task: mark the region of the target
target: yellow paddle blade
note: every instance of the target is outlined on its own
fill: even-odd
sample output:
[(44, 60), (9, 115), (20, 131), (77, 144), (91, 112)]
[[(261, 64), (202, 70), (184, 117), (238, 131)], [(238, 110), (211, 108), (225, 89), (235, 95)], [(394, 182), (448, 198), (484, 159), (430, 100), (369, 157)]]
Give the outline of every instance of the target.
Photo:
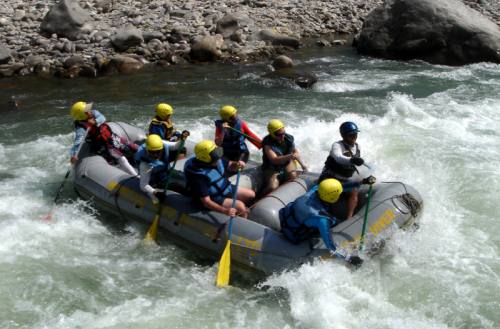
[(150, 243), (156, 242), (157, 236), (158, 227), (159, 217), (160, 216), (156, 215), (144, 239), (145, 242)]
[(232, 241), (228, 240), (225, 248), (219, 262), (217, 277), (216, 284), (217, 287), (223, 287), (228, 285), (229, 284), (230, 274), (230, 263), (231, 259), (230, 254), (230, 248), (231, 242)]

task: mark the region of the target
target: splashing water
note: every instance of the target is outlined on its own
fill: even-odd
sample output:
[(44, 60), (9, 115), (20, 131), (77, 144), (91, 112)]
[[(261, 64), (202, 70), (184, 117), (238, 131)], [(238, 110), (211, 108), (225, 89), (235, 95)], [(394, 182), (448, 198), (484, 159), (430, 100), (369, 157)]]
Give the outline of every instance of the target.
[[(299, 68), (317, 73), (319, 81), (312, 90), (306, 91), (271, 81), (261, 81), (261, 66), (204, 66), (184, 71), (73, 81), (70, 87), (58, 80), (51, 81), (28, 79), (13, 80), (14, 88), (0, 92), (0, 101), (14, 93), (23, 99), (23, 107), (16, 111), (3, 111), (0, 130), (0, 328), (335, 328), (499, 328), (498, 298), (500, 291), (499, 225), (497, 210), (500, 197), (500, 174), (496, 166), (500, 161), (500, 66), (490, 64), (478, 64), (457, 68), (430, 65), (418, 62), (403, 63), (360, 58), (347, 51), (331, 53), (326, 50), (320, 54), (304, 54)], [(79, 200), (68, 185), (50, 223), (39, 220), (49, 209), (55, 193), (68, 167), (68, 150), (72, 140), (71, 123), (67, 113), (68, 106), (76, 99), (92, 100), (97, 108), (112, 120), (121, 120), (145, 127), (157, 102), (166, 101), (174, 106), (176, 126), (191, 130), (191, 139), (214, 138), (213, 121), (221, 104), (236, 104), (239, 113), (260, 136), (265, 135), (266, 122), (273, 117), (283, 119), (311, 170), (319, 172), (333, 141), (339, 139), (338, 127), (345, 120), (355, 121), (361, 129), (358, 140), (365, 160), (375, 169), (378, 180), (403, 181), (416, 187), (426, 201), (419, 231), (398, 232), (381, 254), (367, 261), (362, 268), (354, 272), (336, 263), (319, 261), (266, 278), (261, 284), (239, 277), (230, 289), (215, 289), (215, 265), (164, 240), (160, 247), (146, 248), (141, 243), (145, 227), (96, 210), (92, 204)], [(252, 159), (260, 160), (260, 153), (251, 145)]]

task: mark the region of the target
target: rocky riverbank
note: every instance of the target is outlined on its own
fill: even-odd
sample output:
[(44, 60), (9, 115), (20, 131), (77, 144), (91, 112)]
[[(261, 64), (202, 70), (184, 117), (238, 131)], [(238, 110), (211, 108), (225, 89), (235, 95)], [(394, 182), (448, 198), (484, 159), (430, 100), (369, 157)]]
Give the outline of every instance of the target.
[[(188, 62), (215, 61), (245, 62), (263, 59), (298, 48), (304, 38), (317, 38), (317, 45), (326, 46), (343, 43), (342, 39), (336, 39), (332, 36), (352, 36), (358, 33), (367, 14), (381, 4), (382, 0), (307, 1), (297, 0), (228, 0), (224, 1), (206, 0), (89, 0), (85, 1), (69, 0), (41, 0), (37, 1), (5, 0), (0, 4), (0, 77), (36, 74), (42, 76), (55, 76), (69, 78), (80, 76), (94, 77), (101, 74), (134, 72), (146, 66), (159, 67)], [(468, 4), (484, 13), (499, 24), (498, 4), (484, 0), (463, 0)]]

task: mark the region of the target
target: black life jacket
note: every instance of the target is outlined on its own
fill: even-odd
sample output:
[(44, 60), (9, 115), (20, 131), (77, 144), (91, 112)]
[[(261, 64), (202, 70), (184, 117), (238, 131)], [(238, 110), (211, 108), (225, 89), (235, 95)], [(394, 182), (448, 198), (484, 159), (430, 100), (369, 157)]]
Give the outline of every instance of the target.
[[(325, 161), (325, 169), (340, 176), (347, 177), (351, 177), (356, 170), (355, 166), (353, 164), (345, 165), (338, 163), (330, 154)], [(343, 153), (344, 156), (349, 157), (359, 157), (360, 153), (359, 148), (357, 143), (355, 143), (356, 147), (356, 152), (354, 155), (350, 150), (349, 145), (342, 141), (340, 142), (343, 143), (345, 150)]]

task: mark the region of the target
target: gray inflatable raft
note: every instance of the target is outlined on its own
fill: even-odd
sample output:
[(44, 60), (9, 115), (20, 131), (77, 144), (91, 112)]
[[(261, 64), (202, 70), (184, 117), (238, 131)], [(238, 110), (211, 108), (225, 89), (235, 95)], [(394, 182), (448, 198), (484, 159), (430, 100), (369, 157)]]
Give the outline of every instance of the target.
[[(319, 238), (296, 245), (288, 242), (280, 232), (279, 210), (287, 204), (303, 194), (314, 184), (319, 175), (306, 172), (293, 181), (282, 185), (275, 191), (256, 202), (251, 208), (250, 219), (234, 217), (231, 253), (232, 263), (242, 268), (267, 274), (295, 266), (310, 260), (314, 257), (330, 257), (330, 253)], [(88, 145), (83, 145), (79, 161), (75, 167), (74, 185), (78, 194), (85, 199), (91, 199), (101, 208), (116, 214), (126, 220), (140, 221), (149, 225), (155, 216), (157, 208), (151, 202), (148, 196), (139, 189), (139, 179), (109, 164), (100, 156), (90, 154)], [(227, 242), (228, 216), (217, 212), (205, 210), (195, 206), (186, 190), (183, 175), (184, 159), (177, 162), (161, 213), (160, 230), (167, 235), (169, 239), (177, 243), (202, 252), (215, 259), (219, 258)], [(368, 215), (365, 245), (369, 247), (393, 234), (397, 229), (406, 227), (414, 223), (421, 211), (423, 203), (420, 194), (409, 185), (399, 182), (382, 182), (374, 185)], [(332, 228), (331, 233), (340, 253), (349, 253), (358, 248), (364, 217), (367, 193), (367, 187), (362, 187), (359, 194), (359, 204), (354, 217), (339, 224)], [(261, 187), (262, 174), (257, 163), (250, 163), (241, 174), (240, 185), (257, 190)], [(108, 123), (115, 133), (132, 141), (143, 141), (146, 135), (142, 129), (123, 123)], [(336, 205), (337, 218), (345, 216), (345, 201), (341, 199)], [(187, 143), (188, 155), (193, 152), (193, 143)]]

